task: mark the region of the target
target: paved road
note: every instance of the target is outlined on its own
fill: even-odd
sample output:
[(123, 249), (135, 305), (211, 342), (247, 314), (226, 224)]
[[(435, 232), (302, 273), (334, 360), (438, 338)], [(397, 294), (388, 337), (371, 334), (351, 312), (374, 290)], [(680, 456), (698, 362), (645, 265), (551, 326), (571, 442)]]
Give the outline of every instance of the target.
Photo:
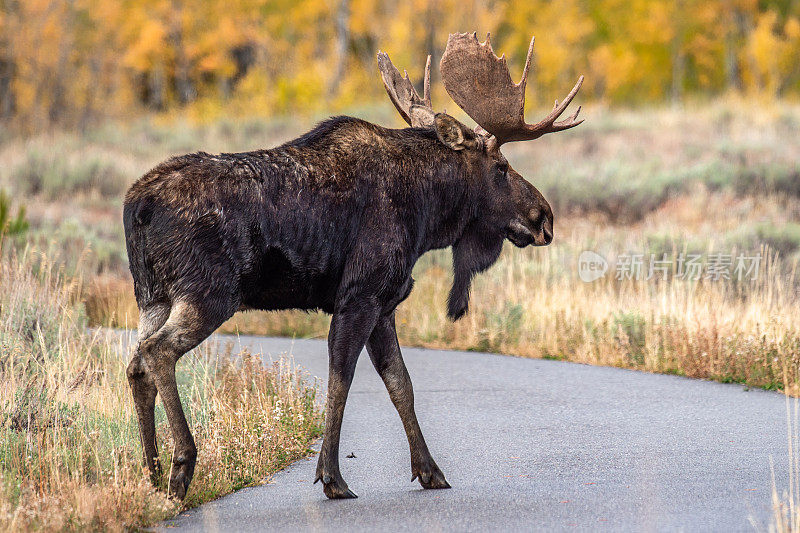
[[(770, 521), (770, 460), (773, 456), (779, 486), (786, 487), (786, 400), (779, 394), (708, 382), (601, 367), (473, 353), (404, 349), (405, 359), (414, 383), (419, 419), (431, 451), (453, 488), (445, 491), (423, 491), (417, 482), (411, 483), (407, 444), (399, 418), (365, 353), (361, 356), (346, 411), (342, 434), (342, 473), (358, 500), (326, 501), (319, 484), (312, 486), (316, 459), (302, 460), (278, 474), (266, 485), (247, 489), (185, 513), (168, 524), (169, 530), (244, 531), (285, 530), (357, 531), (396, 530), (464, 531), (521, 530), (752, 531), (751, 516), (763, 527)], [(242, 337), (240, 342), (271, 359), (291, 351), (295, 361), (324, 382), (327, 375), (326, 344), (321, 341)]]

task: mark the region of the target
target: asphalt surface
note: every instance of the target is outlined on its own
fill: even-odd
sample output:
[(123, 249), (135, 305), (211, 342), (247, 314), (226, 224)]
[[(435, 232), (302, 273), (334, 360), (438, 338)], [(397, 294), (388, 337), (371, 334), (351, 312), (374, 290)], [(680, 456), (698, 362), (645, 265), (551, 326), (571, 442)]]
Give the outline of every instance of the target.
[[(569, 530), (658, 531), (753, 531), (752, 520), (764, 530), (771, 520), (771, 456), (779, 489), (788, 486), (786, 400), (781, 394), (677, 377), (559, 362), (483, 354), (405, 348), (403, 353), (414, 384), (418, 417), (430, 449), (453, 489), (426, 491), (412, 481), (407, 443), (400, 420), (366, 354), (361, 355), (344, 418), (340, 460), (343, 477), (359, 499), (328, 501), (320, 484), (313, 485), (316, 457), (300, 461), (274, 476), (267, 485), (246, 489), (184, 513), (164, 525), (170, 531), (400, 531)], [(295, 362), (325, 384), (328, 371), (325, 341), (243, 337), (238, 341), (270, 360), (290, 352)]]

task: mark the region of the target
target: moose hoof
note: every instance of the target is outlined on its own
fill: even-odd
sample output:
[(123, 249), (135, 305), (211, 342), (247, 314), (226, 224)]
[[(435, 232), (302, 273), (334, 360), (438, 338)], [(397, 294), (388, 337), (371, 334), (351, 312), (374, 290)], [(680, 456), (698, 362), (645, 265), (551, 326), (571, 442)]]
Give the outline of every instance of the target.
[(192, 479), (194, 470), (195, 463), (194, 458), (180, 456), (173, 462), (172, 473), (169, 484), (169, 496), (181, 500), (185, 498), (187, 491)]
[(338, 476), (331, 476), (326, 474), (318, 476), (314, 483), (321, 480), (323, 483), (323, 491), (327, 498), (332, 499), (342, 499), (357, 498), (358, 496), (350, 490), (340, 475)]
[(353, 492), (345, 485), (341, 487), (335, 484), (331, 484), (327, 485), (324, 485), (324, 492), (327, 498), (332, 499), (342, 499), (357, 498), (358, 496)]
[(169, 496), (182, 501), (185, 497), (191, 480), (187, 478), (185, 474), (181, 472), (171, 477), (169, 485)]
[(429, 464), (426, 467), (413, 470), (412, 481), (418, 478), (422, 487), (426, 489), (444, 489), (451, 488), (444, 475), (435, 463), (431, 460)]

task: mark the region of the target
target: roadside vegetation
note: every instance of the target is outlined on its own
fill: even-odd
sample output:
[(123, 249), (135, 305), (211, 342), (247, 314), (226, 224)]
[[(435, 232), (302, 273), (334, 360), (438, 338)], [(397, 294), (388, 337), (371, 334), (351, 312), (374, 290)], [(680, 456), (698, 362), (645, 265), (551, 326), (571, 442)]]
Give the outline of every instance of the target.
[(15, 216), (12, 216), (10, 199), (4, 190), (0, 189), (0, 242), (7, 236), (14, 236), (22, 234), (27, 231), (29, 225), (26, 219), (24, 206), (19, 207)]
[[(443, 313), (451, 279), (449, 252), (428, 253), (415, 268), (416, 289), (399, 310), (399, 336), (406, 345), (488, 351), (616, 366), (745, 384), (797, 393), (800, 327), (794, 319), (800, 312), (796, 267), (800, 254), (800, 134), (800, 108), (786, 104), (757, 108), (737, 100), (712, 105), (622, 112), (590, 107), (586, 124), (565, 135), (509, 147), (511, 163), (542, 190), (554, 208), (556, 241), (547, 248), (518, 250), (507, 244), (499, 263), (475, 280), (469, 315), (453, 325)], [(274, 146), (312, 125), (252, 120), (222, 121), (204, 126), (184, 124), (165, 126), (143, 120), (123, 128), (106, 127), (83, 134), (49, 135), (0, 144), (0, 157), (11, 164), (0, 170), (0, 186), (16, 197), (25, 194), (29, 224), (25, 241), (62, 258), (67, 276), (80, 267), (86, 278), (79, 292), (89, 324), (135, 328), (137, 315), (126, 259), (120, 218), (121, 198), (126, 184), (169, 155), (200, 149), (211, 152), (232, 151)], [(235, 316), (221, 331), (320, 338), (327, 334), (328, 318), (322, 314), (298, 312), (266, 313), (251, 312)], [(706, 267), (712, 255), (760, 257), (756, 279), (738, 279), (732, 267), (721, 279), (680, 280), (675, 278), (681, 255), (700, 254)], [(608, 259), (609, 271), (598, 280), (587, 284), (578, 277), (578, 255), (585, 250), (593, 250)], [(644, 260), (640, 279), (619, 279), (614, 265), (630, 254), (641, 254)], [(382, 107), (352, 110), (356, 114), (387, 125), (397, 120)], [(667, 280), (660, 275), (647, 279), (650, 254), (669, 263)], [(71, 173), (67, 184), (47, 177), (61, 172)], [(29, 177), (39, 175), (34, 192)], [(47, 158), (37, 155), (50, 146)]]
[[(451, 278), (448, 251), (429, 253), (415, 268), (416, 289), (399, 310), (399, 336), (406, 345), (486, 351), (640, 369), (778, 389), (797, 394), (800, 327), (794, 319), (800, 312), (796, 267), (800, 254), (800, 140), (800, 108), (784, 104), (759, 109), (734, 101), (705, 108), (626, 111), (589, 110), (587, 124), (568, 134), (508, 148), (514, 166), (542, 190), (556, 211), (556, 241), (547, 248), (518, 250), (508, 244), (498, 264), (475, 280), (469, 315), (454, 325), (446, 319), (444, 309)], [(0, 172), (0, 186), (28, 197), (26, 241), (62, 258), (67, 275), (80, 265), (86, 279), (79, 292), (90, 325), (136, 327), (137, 314), (127, 267), (120, 219), (121, 197), (126, 184), (168, 155), (199, 149), (215, 152), (273, 146), (311, 126), (251, 120), (240, 123), (223, 121), (207, 126), (162, 126), (149, 122), (73, 135), (37, 137), (0, 146), (0, 156), (12, 163)], [(323, 314), (298, 312), (266, 313), (251, 312), (235, 316), (221, 331), (286, 336), (325, 337), (329, 320)], [(721, 279), (679, 280), (675, 278), (681, 255), (700, 254), (706, 267), (712, 254), (761, 258), (756, 279), (738, 279), (732, 267)], [(601, 279), (587, 284), (578, 277), (578, 256), (582, 250), (593, 250), (608, 259), (610, 269)], [(644, 256), (641, 278), (620, 280), (614, 266), (630, 253)], [(647, 279), (650, 254), (669, 263), (667, 280), (660, 274)], [(387, 124), (396, 119), (368, 107), (353, 113)], [(69, 192), (45, 176), (71, 168)], [(34, 194), (28, 181), (33, 173), (43, 176)], [(76, 164), (78, 153), (103, 165)], [(44, 145), (53, 147), (46, 159), (36, 156)]]
[(781, 476), (785, 481), (788, 477), (788, 486), (780, 485), (776, 479), (775, 468), (771, 457), (770, 464), (772, 479), (771, 496), (773, 513), (767, 528), (752, 518), (750, 520), (754, 528), (759, 531), (767, 530), (771, 533), (800, 533), (800, 401), (796, 398), (790, 402), (787, 397), (786, 408), (786, 427), (787, 449), (789, 462), (788, 467), (788, 476)]
[[(550, 247), (519, 250), (507, 244), (498, 264), (475, 280), (469, 313), (456, 324), (446, 320), (445, 304), (452, 277), (449, 251), (434, 251), (421, 259), (415, 270), (416, 290), (399, 308), (399, 336), (404, 345), (484, 351), (612, 366), (739, 383), (799, 395), (800, 317), (800, 160), (800, 108), (786, 104), (757, 109), (730, 102), (705, 109), (693, 108), (628, 111), (588, 110), (586, 125), (566, 134), (508, 149), (512, 164), (542, 190), (554, 207), (556, 240)], [(138, 430), (124, 372), (128, 351), (119, 337), (88, 326), (136, 327), (137, 314), (125, 251), (120, 215), (123, 191), (136, 177), (170, 155), (192, 151), (237, 151), (273, 146), (305, 130), (311, 123), (251, 120), (165, 126), (148, 121), (75, 133), (55, 133), (0, 142), (0, 347), (0, 529), (121, 529), (143, 527), (174, 515), (180, 507), (150, 485), (140, 464)], [(194, 506), (260, 480), (309, 451), (309, 443), (320, 434), (322, 417), (313, 386), (286, 364), (264, 368), (259, 357), (208, 347), (182, 358), (178, 375), (200, 451), (197, 475), (184, 505)], [(319, 338), (327, 335), (328, 318), (320, 313), (239, 313), (220, 331)], [(698, 253), (705, 264), (718, 253), (761, 258), (756, 276), (740, 279), (732, 269), (722, 278), (679, 279), (680, 257)], [(606, 258), (610, 269), (596, 281), (583, 282), (578, 275), (578, 256), (588, 249)], [(619, 279), (615, 267), (629, 254), (641, 254), (644, 261), (640, 279)], [(169, 464), (170, 436), (160, 403), (157, 412), (163, 464)], [(398, 124), (383, 106), (351, 111), (378, 123)], [(776, 493), (778, 529), (785, 530), (790, 510)], [(651, 254), (663, 261), (664, 275), (648, 276), (647, 262)]]
[[(182, 507), (166, 496), (167, 471), (156, 490), (142, 466), (138, 429), (125, 374), (128, 339), (100, 330), (89, 330), (85, 309), (78, 297), (82, 292), (81, 277), (65, 273), (64, 263), (31, 247), (10, 250), (7, 243), (0, 268), (0, 405), (0, 531), (124, 530), (145, 527), (175, 515)], [(180, 387), (184, 402), (190, 404), (189, 417), (199, 447), (198, 472), (183, 506), (194, 506), (248, 485), (257, 484), (293, 460), (310, 453), (309, 444), (320, 434), (322, 418), (314, 384), (303, 381), (300, 372), (284, 361), (265, 367), (259, 356), (222, 349), (222, 357), (212, 357), (211, 347), (190, 353), (179, 364)], [(169, 465), (172, 446), (164, 412), (159, 404), (156, 412), (162, 464)]]

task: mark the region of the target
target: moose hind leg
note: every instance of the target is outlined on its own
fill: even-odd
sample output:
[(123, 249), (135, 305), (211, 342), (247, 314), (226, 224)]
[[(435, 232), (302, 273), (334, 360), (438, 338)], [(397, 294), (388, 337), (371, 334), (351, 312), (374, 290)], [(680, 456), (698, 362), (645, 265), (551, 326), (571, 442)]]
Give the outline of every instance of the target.
[(165, 323), (169, 315), (170, 307), (166, 304), (156, 304), (140, 311), (139, 328), (139, 338), (126, 372), (129, 385), (131, 389), (139, 427), (143, 453), (143, 461), (150, 473), (152, 482), (156, 485), (161, 476), (161, 468), (158, 455), (158, 449), (156, 437), (154, 412), (157, 390), (154, 382), (142, 360), (139, 348), (142, 341), (149, 337)]
[(418, 478), (423, 488), (430, 489), (451, 488), (432, 457), (426, 444), (415, 413), (413, 388), (411, 380), (402, 358), (396, 334), (394, 313), (380, 317), (366, 345), (372, 362), (384, 382), (391, 399), (399, 414), (405, 430), (410, 447), (412, 474), (412, 481)]
[(175, 365), (179, 358), (202, 342), (206, 338), (221, 324), (234, 313), (236, 306), (217, 301), (204, 301), (202, 304), (183, 302), (173, 304), (168, 320), (160, 329), (141, 344), (140, 352), (163, 403), (175, 444), (170, 471), (169, 494), (183, 500), (193, 476), (197, 453), (197, 449), (186, 419), (178, 392), (175, 374)]

